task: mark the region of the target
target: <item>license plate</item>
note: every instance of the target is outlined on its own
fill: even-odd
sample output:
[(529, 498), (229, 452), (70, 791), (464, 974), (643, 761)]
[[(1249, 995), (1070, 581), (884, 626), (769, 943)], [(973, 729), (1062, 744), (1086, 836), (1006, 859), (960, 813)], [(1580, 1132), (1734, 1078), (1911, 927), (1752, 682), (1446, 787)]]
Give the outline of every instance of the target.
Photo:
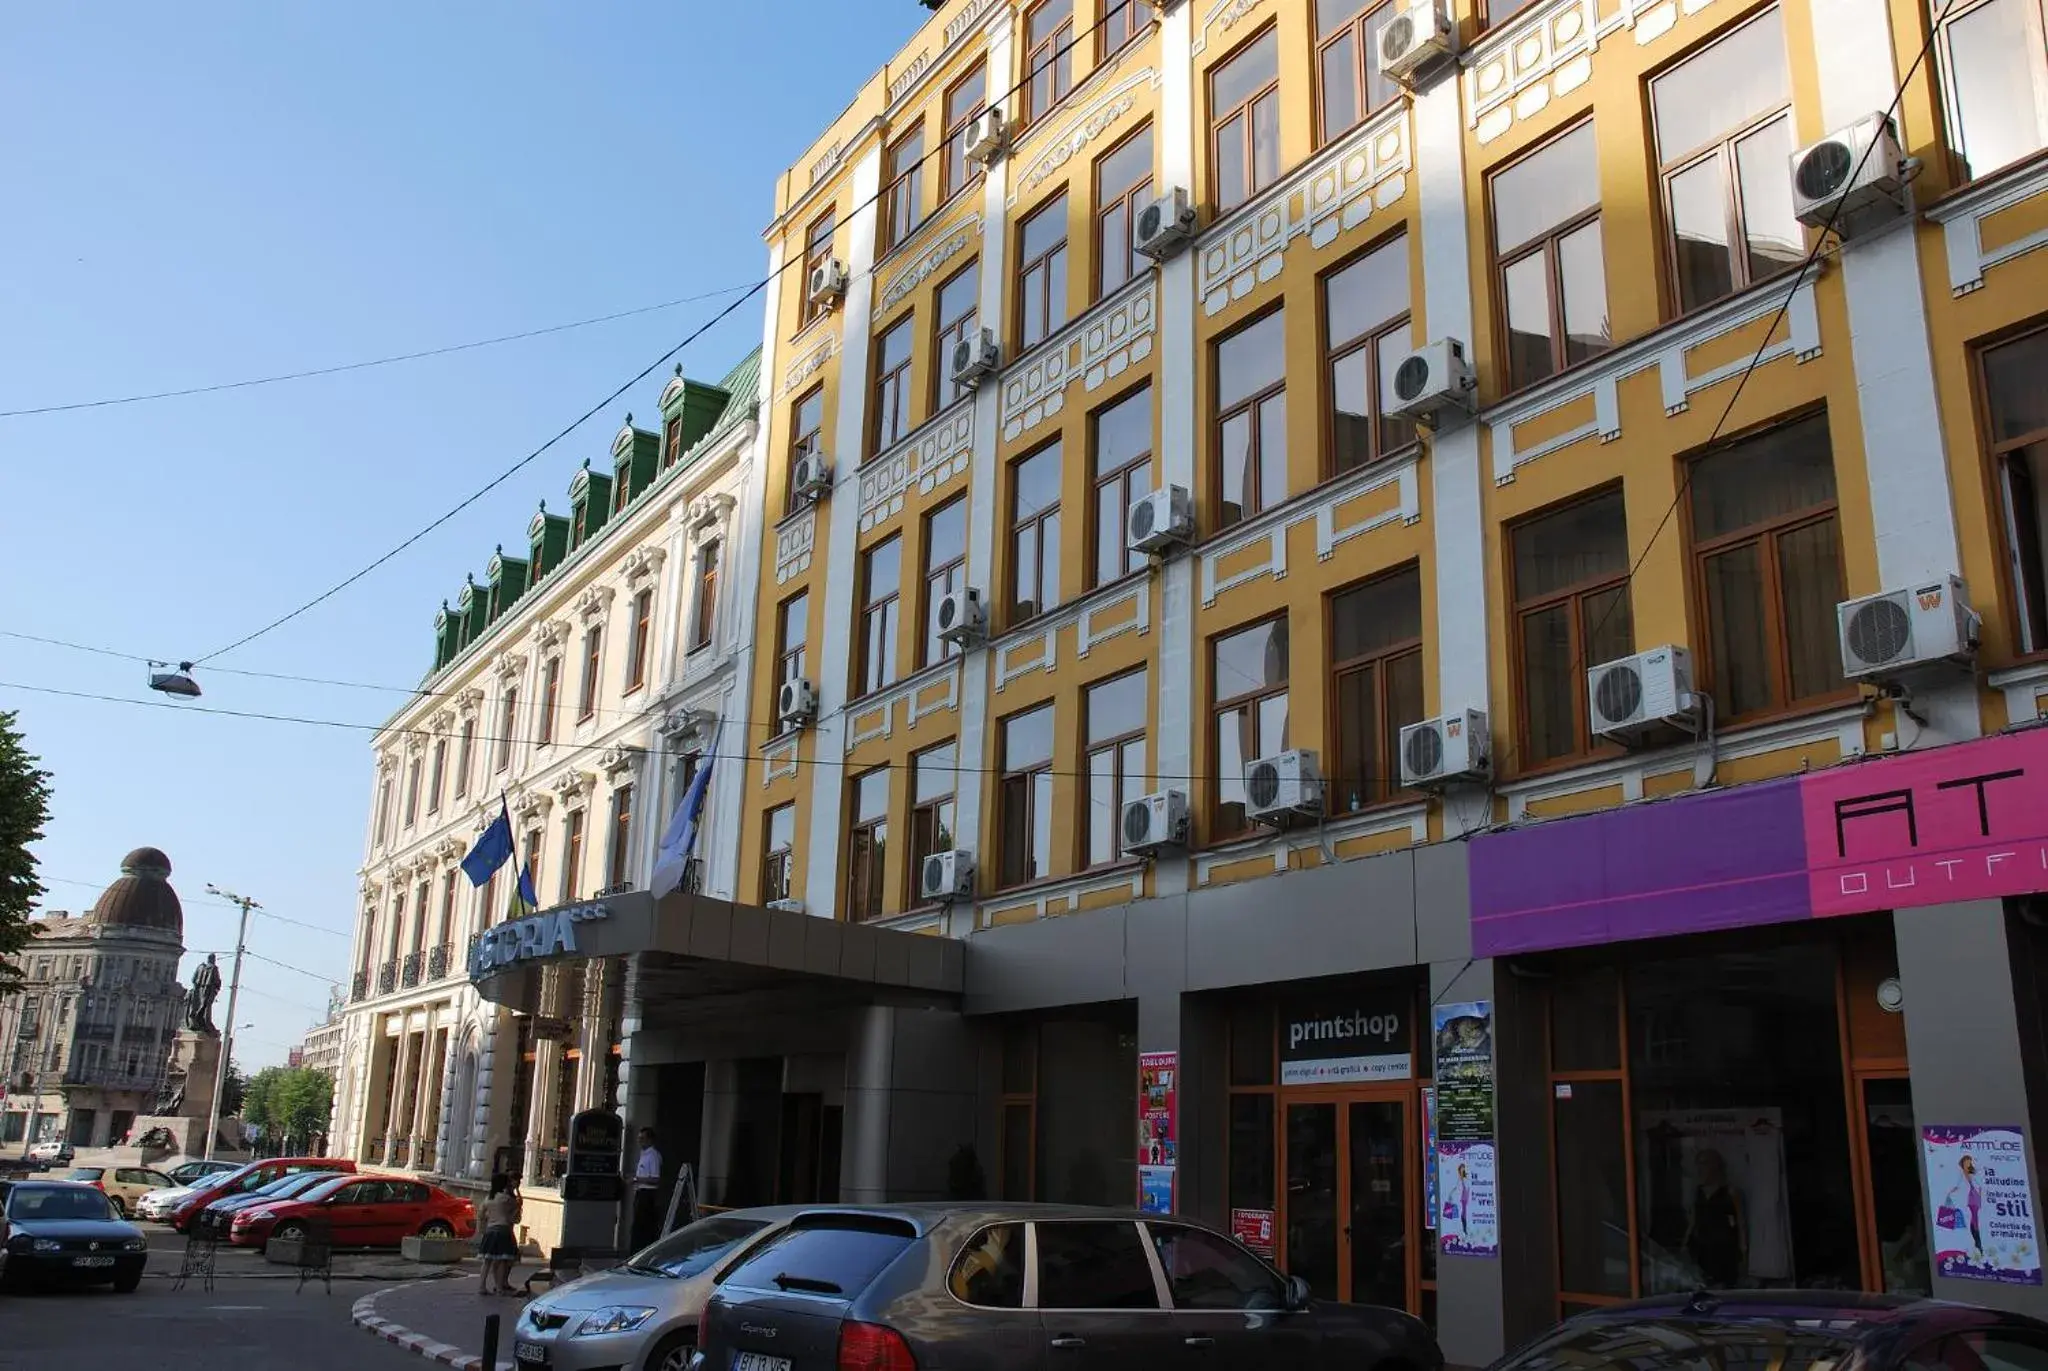
[(515, 1344), (515, 1360), (519, 1363), (529, 1365), (545, 1365), (548, 1360), (548, 1349), (545, 1345), (518, 1340)]
[(80, 1268), (98, 1268), (109, 1267), (114, 1264), (114, 1258), (110, 1256), (81, 1256), (72, 1258), (72, 1266)]
[(791, 1361), (787, 1358), (775, 1357), (755, 1352), (738, 1352), (731, 1365), (731, 1371), (790, 1371)]

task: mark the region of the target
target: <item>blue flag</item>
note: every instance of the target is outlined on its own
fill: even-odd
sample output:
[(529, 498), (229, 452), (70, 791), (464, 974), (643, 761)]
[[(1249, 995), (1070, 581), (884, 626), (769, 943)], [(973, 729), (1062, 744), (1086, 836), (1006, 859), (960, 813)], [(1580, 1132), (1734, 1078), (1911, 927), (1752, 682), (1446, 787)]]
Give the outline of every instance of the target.
[(678, 888), (682, 882), (701, 827), (701, 817), (714, 759), (707, 754), (702, 761), (660, 840), (651, 891), (657, 900)]
[(538, 901), (532, 877), (532, 861), (531, 856), (519, 872), (515, 893), (515, 916), (533, 913), (538, 910)]
[(501, 814), (478, 837), (469, 852), (459, 865), (475, 887), (482, 887), (513, 856), (514, 838), (508, 811), (501, 796)]

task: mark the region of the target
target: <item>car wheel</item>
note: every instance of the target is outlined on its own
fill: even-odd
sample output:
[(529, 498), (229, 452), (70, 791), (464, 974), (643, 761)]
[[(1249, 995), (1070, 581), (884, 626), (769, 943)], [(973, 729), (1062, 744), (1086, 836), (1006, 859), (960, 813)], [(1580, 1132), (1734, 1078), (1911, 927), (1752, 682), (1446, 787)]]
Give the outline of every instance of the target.
[(421, 1236), (432, 1238), (450, 1238), (455, 1236), (453, 1226), (444, 1220), (435, 1219), (425, 1224), (421, 1230)]
[(273, 1231), (272, 1237), (276, 1240), (289, 1241), (298, 1241), (303, 1239), (306, 1235), (307, 1230), (303, 1224), (297, 1221), (287, 1221), (278, 1225)]
[(695, 1351), (692, 1334), (686, 1331), (671, 1334), (656, 1344), (645, 1364), (645, 1371), (685, 1371)]
[(110, 1197), (110, 1206), (117, 1217), (125, 1221), (128, 1217), (128, 1209), (125, 1201), (118, 1196)]
[(136, 1292), (142, 1282), (143, 1270), (138, 1266), (131, 1271), (117, 1272), (113, 1279), (113, 1288), (115, 1292), (124, 1294)]

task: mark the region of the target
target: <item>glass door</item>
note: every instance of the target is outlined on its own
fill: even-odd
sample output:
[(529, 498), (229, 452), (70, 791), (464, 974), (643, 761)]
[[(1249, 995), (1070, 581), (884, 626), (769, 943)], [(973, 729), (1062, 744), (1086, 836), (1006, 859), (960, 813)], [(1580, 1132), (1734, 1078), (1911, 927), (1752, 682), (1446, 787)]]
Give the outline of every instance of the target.
[(1404, 1103), (1398, 1100), (1354, 1101), (1347, 1106), (1349, 1240), (1351, 1301), (1409, 1309), (1409, 1220), (1414, 1208), (1407, 1198), (1409, 1148), (1406, 1139)]
[(1289, 1102), (1285, 1112), (1286, 1209), (1284, 1262), (1289, 1274), (1303, 1278), (1317, 1297), (1413, 1310), (1411, 1257), (1417, 1200), (1405, 1094)]

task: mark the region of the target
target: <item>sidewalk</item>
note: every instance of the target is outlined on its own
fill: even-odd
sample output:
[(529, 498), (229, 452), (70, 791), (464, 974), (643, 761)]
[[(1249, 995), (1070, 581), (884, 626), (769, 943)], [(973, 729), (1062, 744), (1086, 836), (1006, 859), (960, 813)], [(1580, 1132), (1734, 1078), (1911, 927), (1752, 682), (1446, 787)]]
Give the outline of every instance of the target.
[[(511, 1297), (485, 1297), (478, 1293), (479, 1274), (472, 1260), (455, 1269), (456, 1275), (437, 1280), (421, 1280), (381, 1290), (355, 1301), (351, 1317), (357, 1327), (457, 1371), (488, 1371), (481, 1363), (484, 1321), (491, 1313), (501, 1316), (497, 1371), (514, 1371), (511, 1331), (525, 1300)], [(513, 1270), (512, 1285), (516, 1290), (535, 1267), (525, 1264)]]

